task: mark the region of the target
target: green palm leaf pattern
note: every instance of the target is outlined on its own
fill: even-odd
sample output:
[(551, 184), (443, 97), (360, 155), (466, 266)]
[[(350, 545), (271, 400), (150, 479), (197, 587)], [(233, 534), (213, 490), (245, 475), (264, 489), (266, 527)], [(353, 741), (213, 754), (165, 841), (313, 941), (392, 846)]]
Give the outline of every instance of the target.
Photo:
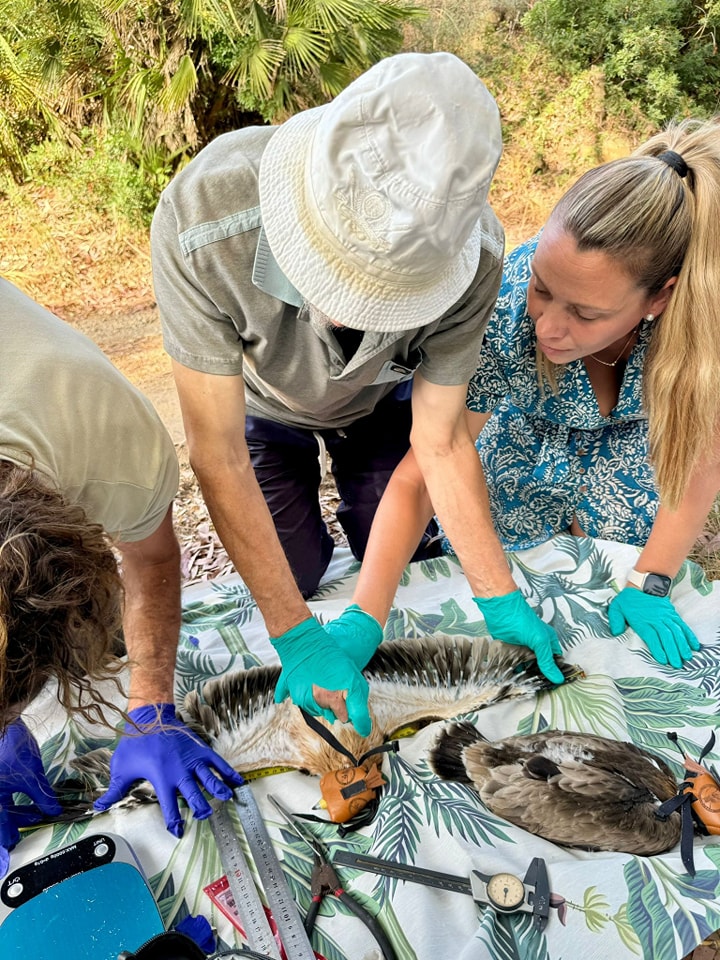
[(483, 620), (469, 619), (467, 614), (456, 600), (452, 598), (438, 604), (440, 614), (427, 614), (411, 608), (393, 608), (384, 627), (384, 639), (426, 636), (438, 633), (443, 634), (474, 637), (487, 636), (487, 629)]
[(624, 708), (614, 681), (605, 675), (590, 675), (571, 684), (566, 684), (536, 699), (530, 712), (518, 723), (517, 734), (526, 735), (548, 728), (557, 729), (582, 730), (603, 736), (624, 738), (625, 724)]
[(431, 825), (439, 838), (442, 832), (458, 836), (479, 846), (494, 846), (493, 838), (512, 843), (516, 842), (503, 827), (506, 822), (487, 812), (474, 791), (466, 785), (439, 779), (429, 767), (426, 759), (420, 760), (415, 768), (399, 757), (392, 759), (402, 768), (404, 776), (420, 787), (419, 799), (423, 802), (427, 826)]
[[(656, 858), (634, 858), (623, 868), (628, 890), (628, 918), (643, 948), (643, 960), (672, 960), (686, 953), (720, 925), (720, 911), (714, 903), (720, 883), (718, 871), (699, 870), (694, 878), (674, 872)], [(705, 914), (689, 909), (679, 901), (690, 895), (697, 906), (708, 901)], [(680, 952), (676, 944), (676, 933), (680, 939)]]
[(493, 960), (544, 960), (548, 960), (549, 956), (544, 934), (536, 930), (532, 925), (532, 919), (529, 914), (501, 915), (488, 908), (483, 908), (481, 921), (477, 939), (485, 944)]
[[(562, 899), (562, 909), (553, 910), (546, 930), (539, 934), (528, 915), (500, 916), (458, 894), (457, 926), (464, 932), (451, 947), (458, 960), (487, 956), (501, 960), (555, 960), (584, 955), (673, 960), (690, 952), (709, 932), (720, 927), (720, 841), (697, 838), (693, 846), (697, 873), (692, 879), (683, 870), (677, 848), (656, 858), (583, 854), (552, 847), (489, 813), (469, 787), (435, 777), (426, 760), (432, 729), (405, 743), (401, 754), (389, 754), (382, 763), (386, 779), (374, 821), (361, 831), (343, 833), (330, 823), (310, 825), (330, 850), (351, 849), (400, 863), (414, 863), (456, 875), (463, 871), (457, 864), (502, 862), (519, 875), (534, 854), (547, 857), (552, 887)], [(510, 700), (467, 715), (467, 720), (495, 736), (530, 733), (548, 728), (577, 730), (630, 741), (665, 758), (679, 779), (683, 773), (682, 751), (696, 758), (720, 722), (716, 704), (720, 695), (718, 585), (704, 585), (691, 565), (682, 568), (674, 587), (690, 611), (694, 600), (705, 612), (697, 630), (704, 647), (679, 671), (656, 663), (631, 632), (622, 638), (610, 638), (605, 608), (637, 554), (635, 549), (560, 536), (555, 543), (509, 557), (517, 582), (546, 620), (550, 617), (585, 677), (532, 699)], [(110, 813), (105, 824), (130, 824), (128, 839), (152, 862), (151, 884), (168, 927), (189, 914), (205, 914), (220, 931), (218, 947), (242, 945), (242, 938), (202, 890), (223, 873), (209, 822), (192, 820), (185, 806), (186, 834), (179, 843), (164, 830), (158, 807), (144, 805), (136, 814)], [(236, 578), (188, 591), (176, 671), (178, 700), (189, 690), (229, 670), (268, 659), (272, 653), (261, 617), (243, 584)], [(487, 633), (457, 561), (442, 559), (409, 567), (384, 633), (386, 638), (441, 633), (481, 637)], [(343, 866), (340, 878), (380, 921), (402, 960), (436, 960), (422, 936), (423, 924), (435, 924), (433, 892), (420, 893), (411, 885)], [(52, 783), (64, 786), (72, 776), (70, 762), (77, 753), (115, 743), (116, 732), (69, 720), (56, 704), (40, 747)], [(295, 899), (304, 911), (309, 903), (310, 852), (276, 818), (259, 785), (257, 793)], [(313, 943), (330, 960), (355, 960), (356, 921), (331, 897), (324, 905)], [(324, 623), (350, 602), (357, 564), (338, 555), (320, 596), (310, 602), (310, 610)], [(29, 830), (19, 852), (56, 850), (95, 828), (93, 821)], [(720, 767), (720, 746), (706, 757), (710, 766)], [(242, 831), (236, 822), (239, 843), (252, 862)], [(301, 788), (308, 805), (317, 791)], [(667, 738), (669, 730), (677, 734), (677, 745)], [(411, 911), (421, 901), (423, 916)], [(283, 797), (291, 805), (296, 794)]]

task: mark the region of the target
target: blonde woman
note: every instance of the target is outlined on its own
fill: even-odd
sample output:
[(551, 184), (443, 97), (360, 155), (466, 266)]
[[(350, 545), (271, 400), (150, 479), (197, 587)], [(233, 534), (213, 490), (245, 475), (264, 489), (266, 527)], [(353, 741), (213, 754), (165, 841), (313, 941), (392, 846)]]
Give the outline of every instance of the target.
[[(609, 605), (610, 629), (615, 636), (634, 628), (658, 661), (679, 668), (700, 644), (671, 604), (670, 585), (701, 529), (720, 486), (720, 120), (674, 123), (641, 146), (632, 156), (602, 165), (585, 174), (559, 201), (540, 234), (507, 257), (501, 290), (468, 393), (468, 429), (475, 435), (488, 491), (487, 508), (503, 549), (525, 549), (566, 531), (641, 545), (635, 569), (627, 571), (627, 585)], [(411, 452), (398, 470), (384, 509), (396, 511), (392, 543), (382, 540), (379, 513), (354, 597), (357, 606), (384, 622), (393, 599), (383, 584), (398, 576), (432, 509)], [(555, 632), (532, 611), (506, 572), (505, 589), (472, 591), (493, 637), (533, 647), (547, 677), (562, 682), (552, 658), (560, 650)], [(486, 538), (488, 561), (471, 563), (457, 550), (471, 588), (502, 577), (496, 539)]]

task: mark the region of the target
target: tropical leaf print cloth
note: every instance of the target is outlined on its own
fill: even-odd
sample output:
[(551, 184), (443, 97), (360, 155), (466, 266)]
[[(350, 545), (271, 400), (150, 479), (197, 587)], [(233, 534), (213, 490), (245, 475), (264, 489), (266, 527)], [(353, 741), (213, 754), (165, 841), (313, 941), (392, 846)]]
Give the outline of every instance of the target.
[[(593, 853), (563, 848), (527, 833), (492, 815), (468, 787), (436, 778), (426, 759), (440, 725), (434, 724), (401, 742), (399, 752), (384, 756), (385, 786), (374, 822), (341, 839), (334, 825), (309, 824), (333, 851), (343, 848), (467, 878), (474, 867), (486, 873), (508, 871), (523, 876), (533, 856), (546, 859), (554, 905), (545, 932), (534, 931), (529, 914), (499, 917), (465, 895), (339, 867), (344, 884), (378, 917), (401, 960), (564, 960), (581, 957), (585, 960), (677, 960), (720, 926), (720, 842), (714, 838), (694, 839), (695, 877), (687, 875), (677, 849), (649, 859), (621, 853)], [(580, 665), (587, 676), (537, 699), (502, 702), (467, 717), (490, 739), (550, 728), (577, 730), (630, 741), (663, 757), (681, 779), (681, 756), (665, 735), (675, 730), (685, 751), (695, 757), (720, 723), (720, 583), (707, 583), (698, 567), (686, 562), (673, 585), (672, 599), (704, 646), (680, 672), (657, 664), (634, 632), (613, 639), (607, 625), (606, 604), (622, 585), (637, 556), (636, 547), (560, 535), (540, 546), (508, 556), (515, 578), (534, 606), (558, 631), (566, 660)], [(242, 945), (243, 939), (203, 890), (223, 873), (208, 822), (190, 821), (179, 842), (166, 831), (158, 806), (151, 804), (130, 810), (119, 808), (74, 825), (55, 824), (27, 833), (12, 854), (10, 869), (92, 832), (115, 832), (130, 842), (147, 875), (168, 928), (188, 914), (204, 914), (216, 928), (220, 945)], [(177, 703), (191, 689), (227, 671), (277, 660), (251, 596), (237, 576), (188, 588), (177, 663)], [(408, 567), (386, 628), (386, 639), (436, 633), (482, 636), (487, 634), (462, 573), (455, 560), (446, 557)], [(276, 794), (295, 812), (310, 813), (320, 797), (317, 779), (292, 771), (251, 781), (299, 909), (308, 910), (311, 853), (288, 831), (266, 794)], [(48, 690), (26, 715), (42, 745), (44, 761), (54, 783), (68, 776), (71, 756), (113, 742), (114, 733), (103, 727), (81, 728), (60, 713)], [(328, 960), (379, 960), (379, 952), (369, 932), (332, 896), (321, 907), (313, 946)], [(350, 601), (358, 566), (346, 550), (339, 550), (311, 608), (322, 621), (338, 615)], [(711, 752), (706, 761), (717, 767), (720, 755)]]

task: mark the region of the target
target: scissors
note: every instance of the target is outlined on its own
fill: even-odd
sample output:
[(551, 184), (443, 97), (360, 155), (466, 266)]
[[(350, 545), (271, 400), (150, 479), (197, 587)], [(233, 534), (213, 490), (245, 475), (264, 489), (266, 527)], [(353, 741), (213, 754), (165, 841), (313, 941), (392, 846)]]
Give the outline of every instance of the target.
[(332, 895), (342, 902), (352, 913), (362, 921), (371, 933), (379, 946), (384, 960), (397, 960), (397, 955), (377, 919), (347, 893), (329, 860), (324, 846), (298, 817), (285, 807), (276, 796), (268, 793), (268, 797), (294, 832), (313, 852), (314, 864), (311, 876), (311, 890), (312, 900), (304, 921), (304, 927), (309, 937), (311, 936), (321, 904), (325, 896)]

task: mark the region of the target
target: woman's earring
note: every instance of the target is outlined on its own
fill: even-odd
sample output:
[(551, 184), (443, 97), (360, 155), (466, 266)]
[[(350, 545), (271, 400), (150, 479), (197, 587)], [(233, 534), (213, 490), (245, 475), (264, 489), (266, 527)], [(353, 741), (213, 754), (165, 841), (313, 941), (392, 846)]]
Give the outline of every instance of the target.
[(649, 322), (650, 322), (654, 321), (655, 317), (652, 313), (650, 313), (646, 315), (643, 319)]

